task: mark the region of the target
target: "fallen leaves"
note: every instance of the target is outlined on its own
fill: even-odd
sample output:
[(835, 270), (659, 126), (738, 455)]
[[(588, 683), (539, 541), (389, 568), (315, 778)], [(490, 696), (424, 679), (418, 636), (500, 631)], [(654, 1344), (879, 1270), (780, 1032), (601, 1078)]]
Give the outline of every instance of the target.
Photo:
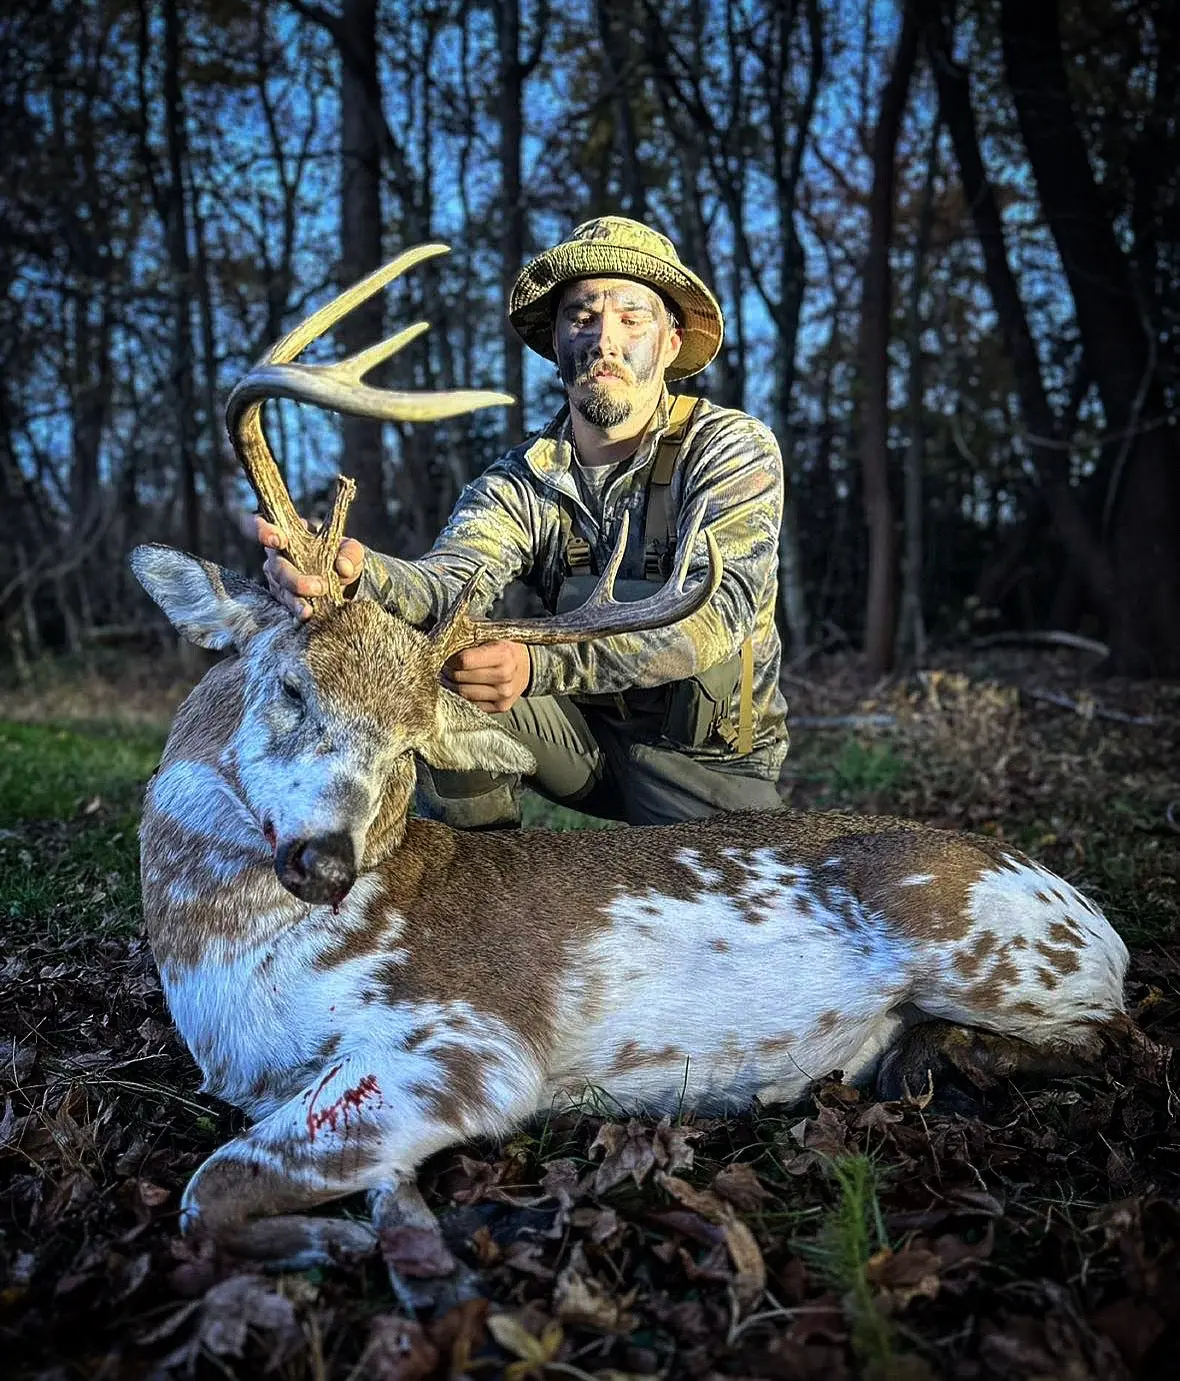
[(726, 1248), (734, 1269), (733, 1286), (735, 1298), (742, 1308), (751, 1309), (765, 1292), (766, 1270), (761, 1250), (751, 1230), (737, 1215), (733, 1206), (712, 1192), (696, 1190), (690, 1184), (670, 1174), (660, 1173), (658, 1183), (683, 1205), (721, 1228)]
[(655, 1127), (632, 1118), (625, 1124), (604, 1122), (589, 1149), (590, 1158), (600, 1149), (604, 1156), (594, 1176), (593, 1187), (595, 1194), (603, 1195), (629, 1177), (640, 1187), (651, 1171), (658, 1169), (671, 1173), (692, 1167), (693, 1153), (690, 1143), (701, 1134), (691, 1129), (672, 1125), (669, 1117), (665, 1116)]
[[(1180, 955), (1172, 937), (1138, 949), (1128, 1001), (1155, 1039), (1078, 1079), (999, 1085), (964, 1110), (937, 1083), (911, 1100), (885, 1104), (832, 1078), (821, 1082), (810, 1105), (690, 1124), (563, 1114), (510, 1140), (448, 1152), (423, 1168), (422, 1186), (450, 1236), (398, 1232), (381, 1240), (386, 1259), (407, 1279), (442, 1280), (456, 1263), (476, 1270), (486, 1299), (469, 1300), (439, 1317), (400, 1315), (380, 1259), (326, 1271), (266, 1277), (177, 1232), (177, 1206), (189, 1173), (230, 1131), (231, 1114), (193, 1092), (200, 1078), (177, 1042), (143, 941), (26, 930), (0, 958), (0, 1356), (18, 1375), (266, 1376), (302, 1381), (457, 1381), (504, 1375), (515, 1381), (746, 1378), (948, 1377), (948, 1381), (1014, 1381), (1040, 1375), (1087, 1381), (1171, 1375), (1180, 1338), (1180, 1140), (1171, 1049), (1180, 1035)], [(990, 715), (966, 770), (913, 773), (888, 803), (1024, 843), (1042, 837), (1051, 865), (1095, 869), (1108, 845), (1096, 830), (1079, 842), (1078, 825), (1111, 784), (1107, 733), (1049, 755), (1010, 751), (1016, 707), (945, 679), (916, 692), (912, 712), (931, 721), (940, 753)], [(894, 1339), (888, 1372), (861, 1359), (850, 1301), (801, 1250), (834, 1204), (831, 1165), (867, 1155), (879, 1166), (880, 1237), (874, 1231), (863, 1269), (864, 1294)], [(1125, 851), (1127, 884), (1118, 905), (1174, 914), (1180, 891), (1164, 866)], [(1021, 795), (1062, 820), (1014, 822), (1010, 804)], [(1158, 849), (1162, 838), (1135, 822), (1120, 845)], [(1060, 715), (1045, 724), (1085, 731)]]

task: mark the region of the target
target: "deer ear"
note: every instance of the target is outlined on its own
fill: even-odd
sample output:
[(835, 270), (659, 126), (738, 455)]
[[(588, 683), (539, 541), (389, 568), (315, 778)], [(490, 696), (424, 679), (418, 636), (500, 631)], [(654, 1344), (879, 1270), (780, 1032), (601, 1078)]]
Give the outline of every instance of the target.
[(487, 714), (453, 692), (439, 687), (435, 733), (428, 741), (418, 746), (419, 755), (432, 767), (447, 771), (481, 770), (529, 775), (536, 771), (536, 760), (529, 750), (517, 742)]
[(207, 649), (241, 648), (261, 627), (277, 623), (287, 612), (264, 588), (225, 568), (164, 545), (146, 544), (135, 547), (129, 559), (133, 573), (179, 633), (188, 640)]

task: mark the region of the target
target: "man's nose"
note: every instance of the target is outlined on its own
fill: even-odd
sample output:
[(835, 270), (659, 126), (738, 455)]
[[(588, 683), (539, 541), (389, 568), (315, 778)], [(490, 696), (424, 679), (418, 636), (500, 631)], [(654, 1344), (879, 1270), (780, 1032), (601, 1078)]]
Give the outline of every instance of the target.
[(620, 323), (608, 314), (603, 314), (589, 330), (592, 343), (592, 351), (605, 356), (617, 355), (622, 353), (622, 332)]

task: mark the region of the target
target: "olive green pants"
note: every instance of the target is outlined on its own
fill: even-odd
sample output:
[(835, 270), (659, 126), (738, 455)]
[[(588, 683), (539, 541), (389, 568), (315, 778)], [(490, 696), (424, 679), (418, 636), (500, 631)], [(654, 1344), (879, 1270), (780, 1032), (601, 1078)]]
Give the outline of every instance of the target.
[[(613, 710), (581, 705), (566, 697), (521, 697), (510, 711), (492, 716), (513, 738), (527, 746), (537, 760), (537, 772), (525, 779), (527, 785), (554, 802), (599, 817), (639, 825), (672, 823), (728, 810), (781, 808), (777, 784), (781, 751), (762, 749), (740, 758), (702, 760), (657, 742), (659, 719), (647, 716), (623, 717)], [(485, 772), (444, 772), (419, 766), (418, 812), (460, 828), (508, 828), (520, 823), (519, 778)]]

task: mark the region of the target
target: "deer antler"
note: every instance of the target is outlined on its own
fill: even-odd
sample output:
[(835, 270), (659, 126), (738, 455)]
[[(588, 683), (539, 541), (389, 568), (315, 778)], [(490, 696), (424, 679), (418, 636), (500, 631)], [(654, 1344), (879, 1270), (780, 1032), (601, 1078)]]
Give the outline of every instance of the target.
[(649, 598), (632, 602), (615, 601), (612, 591), (627, 543), (629, 515), (624, 513), (614, 550), (593, 592), (584, 604), (561, 616), (510, 621), (475, 618), (466, 613), (485, 568), (476, 569), (430, 637), (442, 662), (467, 647), (500, 640), (540, 645), (578, 642), (671, 625), (702, 608), (717, 590), (724, 570), (720, 551), (710, 530), (704, 530), (709, 563), (707, 575), (688, 591), (684, 585), (697, 536), (701, 529), (705, 508), (703, 501), (692, 510), (686, 534), (679, 545), (677, 568), (665, 583)]
[(296, 510), (262, 431), (261, 408), (267, 398), (286, 397), (357, 416), (413, 422), (443, 419), (485, 407), (512, 404), (512, 396), (490, 391), (466, 390), (414, 393), (377, 389), (363, 383), (363, 375), (429, 329), (429, 324), (421, 321), (356, 354), (333, 364), (295, 364), (295, 356), (342, 318), (412, 266), (450, 251), (445, 244), (428, 244), (409, 249), (320, 308), (272, 346), (232, 391), (226, 409), (227, 426), (237, 455), (255, 493), (262, 517), (284, 530), (287, 556), (301, 571), (322, 577), (326, 583), (325, 602), (341, 603), (344, 589), (333, 565), (356, 488), (354, 480), (338, 475), (331, 513), (317, 532), (308, 531)]

